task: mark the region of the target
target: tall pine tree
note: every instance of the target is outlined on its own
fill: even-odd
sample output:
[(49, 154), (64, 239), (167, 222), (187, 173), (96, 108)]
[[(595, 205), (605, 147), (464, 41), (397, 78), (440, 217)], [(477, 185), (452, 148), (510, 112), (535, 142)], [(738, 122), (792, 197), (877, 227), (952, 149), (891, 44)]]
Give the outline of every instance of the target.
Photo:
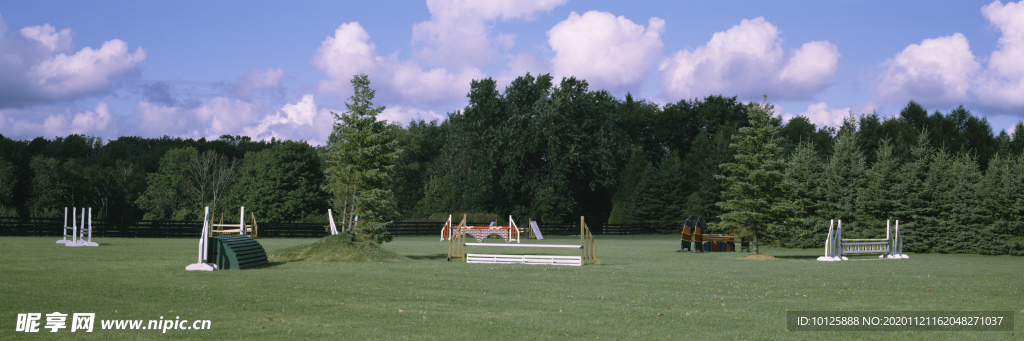
[(724, 201), (717, 203), (725, 212), (721, 216), (722, 228), (736, 228), (748, 233), (751, 238), (751, 249), (754, 254), (759, 254), (758, 245), (783, 229), (784, 221), (793, 214), (794, 206), (786, 197), (788, 189), (783, 180), (788, 166), (783, 156), (782, 138), (778, 135), (779, 127), (772, 121), (773, 107), (765, 102), (760, 104), (751, 103), (747, 110), (750, 126), (741, 128), (732, 138), (731, 150), (735, 152), (733, 162), (721, 164), (723, 174), (717, 177), (722, 183)]
[(398, 141), (382, 120), (378, 122), (377, 117), (386, 107), (374, 107), (372, 101), (375, 95), (366, 74), (358, 74), (351, 80), (355, 92), (346, 103), (347, 111), (342, 114), (332, 113), (335, 118), (334, 129), (330, 137), (327, 153), (329, 189), (334, 194), (333, 205), (344, 217), (344, 228), (364, 236), (378, 244), (391, 241), (392, 237), (385, 228), (398, 215), (395, 198), (390, 185), (401, 150), (398, 147)]

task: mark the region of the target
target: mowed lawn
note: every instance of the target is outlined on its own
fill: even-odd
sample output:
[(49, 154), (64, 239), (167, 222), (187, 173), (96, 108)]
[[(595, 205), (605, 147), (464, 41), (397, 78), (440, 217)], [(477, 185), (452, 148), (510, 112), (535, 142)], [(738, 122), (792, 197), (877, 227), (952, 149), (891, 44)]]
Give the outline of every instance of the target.
[[(203, 272), (186, 272), (184, 267), (196, 261), (197, 241), (192, 239), (140, 239), (96, 238), (101, 248), (71, 248), (55, 244), (56, 237), (0, 237), (0, 339), (342, 339), (698, 339), (971, 339), (1024, 340), (1020, 326), (1013, 332), (791, 332), (786, 330), (786, 311), (824, 310), (915, 311), (1014, 311), (1017, 324), (1024, 323), (1024, 258), (1008, 256), (912, 254), (910, 260), (862, 260), (843, 262), (816, 262), (821, 250), (768, 249), (764, 252), (780, 259), (766, 261), (738, 260), (738, 253), (678, 253), (678, 235), (604, 236), (595, 236), (602, 265), (570, 266), (471, 264), (445, 261), (446, 244), (435, 237), (399, 237), (384, 246), (408, 259), (396, 262), (348, 263), (288, 262), (251, 270)], [(34, 335), (14, 332), (18, 313), (97, 313), (93, 333), (42, 330)], [(101, 330), (100, 320), (155, 320), (162, 319), (212, 320), (211, 330)], [(259, 239), (267, 252), (316, 241), (312, 239)], [(579, 244), (579, 237), (550, 237), (529, 243)], [(524, 249), (468, 247), (470, 253), (512, 253)], [(579, 255), (578, 251), (553, 249), (552, 254)]]

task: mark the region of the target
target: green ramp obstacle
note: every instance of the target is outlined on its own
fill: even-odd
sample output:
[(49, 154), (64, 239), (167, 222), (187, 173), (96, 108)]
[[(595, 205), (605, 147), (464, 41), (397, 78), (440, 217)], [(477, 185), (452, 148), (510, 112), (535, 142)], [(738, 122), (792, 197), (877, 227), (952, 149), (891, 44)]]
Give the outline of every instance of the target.
[(236, 270), (262, 266), (268, 264), (267, 254), (260, 244), (254, 239), (250, 237), (241, 235), (227, 235), (223, 236), (209, 237), (210, 242), (208, 246), (208, 260), (213, 263), (220, 269), (232, 269)]

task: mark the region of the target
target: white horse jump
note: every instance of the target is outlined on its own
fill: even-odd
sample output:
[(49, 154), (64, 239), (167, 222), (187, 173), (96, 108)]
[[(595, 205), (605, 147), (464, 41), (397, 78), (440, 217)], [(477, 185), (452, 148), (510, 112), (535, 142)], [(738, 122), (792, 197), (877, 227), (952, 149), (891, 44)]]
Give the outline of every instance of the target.
[[(596, 264), (602, 264), (596, 257), (596, 244), (589, 229), (581, 216), (581, 223), (580, 244), (576, 245), (542, 244), (482, 243), (464, 243), (464, 233), (458, 232), (454, 235), (445, 235), (443, 230), (442, 239), (448, 238), (449, 242), (448, 260), (457, 257), (462, 257), (468, 263), (513, 264), (535, 264), (581, 266), (585, 264), (586, 260), (591, 260)], [(522, 248), (551, 248), (574, 249), (580, 250), (580, 256), (552, 255), (526, 255), (504, 254), (475, 254), (465, 253), (465, 246), (517, 247)], [(516, 228), (510, 217), (511, 228)], [(459, 227), (465, 226), (465, 217)], [(447, 228), (451, 223), (446, 223)]]
[(481, 263), (504, 264), (528, 264), (555, 265), (582, 266), (582, 258), (579, 256), (563, 256), (541, 255), (518, 255), (496, 254), (467, 254), (467, 263)]
[(842, 233), (841, 220), (838, 221), (838, 226), (833, 232), (833, 226), (837, 222), (833, 220), (830, 224), (829, 231), (826, 242), (826, 255), (816, 259), (819, 261), (838, 261), (849, 260), (848, 255), (879, 255), (879, 259), (906, 259), (910, 257), (902, 253), (902, 247), (903, 241), (899, 229), (898, 220), (896, 220), (894, 234), (888, 220), (886, 228), (887, 235), (885, 239), (842, 239)]
[(194, 264), (188, 265), (186, 268), (187, 271), (210, 271), (217, 270), (218, 266), (214, 263), (208, 263), (208, 235), (210, 234), (209, 207), (205, 207), (205, 211), (203, 225), (201, 232), (199, 243), (198, 261)]
[[(91, 223), (91, 208), (88, 209), (88, 223), (86, 223), (86, 208), (82, 209), (81, 223), (77, 223), (77, 208), (72, 208), (72, 225), (67, 227), (67, 207), (65, 207), (65, 220), (63, 229), (64, 233), (63, 239), (56, 242), (69, 247), (80, 247), (85, 246), (96, 247), (100, 244), (91, 241), (92, 228)], [(72, 240), (67, 240), (68, 232), (70, 229)]]

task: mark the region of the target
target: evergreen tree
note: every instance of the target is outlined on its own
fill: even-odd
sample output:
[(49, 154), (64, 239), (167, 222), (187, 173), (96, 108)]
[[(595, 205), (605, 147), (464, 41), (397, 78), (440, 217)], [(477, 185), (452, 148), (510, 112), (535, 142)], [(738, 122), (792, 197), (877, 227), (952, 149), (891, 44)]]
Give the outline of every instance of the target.
[[(391, 241), (392, 237), (385, 228), (398, 215), (395, 198), (390, 186), (400, 152), (397, 140), (383, 121), (378, 121), (377, 116), (386, 108), (373, 106), (374, 90), (370, 88), (370, 82), (365, 74), (358, 74), (351, 80), (355, 92), (346, 103), (347, 111), (341, 114), (333, 113), (335, 120), (334, 129), (329, 139), (327, 155), (329, 184), (328, 189), (334, 194), (333, 205), (345, 218), (344, 228), (364, 236), (377, 244)], [(359, 217), (358, 226), (355, 220), (355, 216)]]
[(646, 207), (640, 211), (642, 221), (653, 227), (655, 231), (665, 232), (680, 230), (685, 217), (680, 207), (686, 199), (682, 192), (682, 165), (677, 155), (673, 153), (664, 156), (656, 169), (648, 174), (650, 176), (643, 192), (640, 192), (641, 204)]
[(896, 209), (895, 216), (901, 220), (901, 232), (905, 240), (905, 247), (907, 251), (916, 252), (929, 252), (931, 246), (925, 237), (933, 234), (928, 230), (934, 227), (927, 220), (932, 216), (931, 199), (931, 193), (926, 192), (925, 180), (931, 169), (934, 151), (929, 144), (929, 140), (927, 131), (922, 131), (918, 136), (916, 145), (910, 151), (909, 161), (904, 163), (899, 169), (899, 184), (896, 188)]
[(784, 245), (800, 247), (821, 247), (827, 235), (826, 224), (822, 223), (828, 219), (819, 216), (820, 207), (824, 202), (824, 189), (822, 185), (825, 166), (823, 161), (817, 151), (814, 142), (804, 141), (797, 146), (789, 159), (789, 166), (786, 173), (785, 181), (790, 190), (787, 196), (795, 206), (796, 212), (794, 217), (787, 223), (788, 227), (785, 232)]
[(856, 124), (852, 116), (844, 120), (844, 125), (839, 130), (833, 152), (824, 170), (824, 178), (822, 184), (825, 192), (824, 197), (825, 202), (821, 207), (821, 217), (825, 219), (843, 220), (844, 235), (853, 238), (858, 238), (863, 235), (870, 235), (872, 231), (862, 224), (858, 224), (858, 204), (862, 202), (858, 192), (866, 184), (864, 159), (857, 144)]
[(717, 204), (726, 212), (721, 215), (721, 221), (724, 228), (735, 228), (745, 230), (751, 237), (751, 249), (756, 255), (759, 251), (758, 245), (782, 230), (784, 221), (793, 214), (794, 206), (786, 197), (788, 189), (783, 180), (788, 166), (783, 156), (782, 138), (778, 136), (779, 127), (772, 121), (773, 107), (766, 103), (758, 104), (751, 103), (747, 110), (750, 126), (741, 128), (732, 138), (731, 150), (735, 153), (733, 162), (721, 164), (723, 175), (718, 176), (723, 188), (723, 201)]
[(609, 217), (608, 223), (613, 224), (622, 224), (635, 223), (635, 210), (638, 197), (638, 188), (643, 178), (645, 170), (650, 166), (642, 148), (635, 147), (629, 160), (625, 168), (621, 173), (615, 193), (612, 199), (612, 211)]
[(901, 218), (896, 215), (896, 205), (899, 199), (898, 195), (899, 179), (899, 165), (890, 143), (888, 139), (882, 139), (876, 154), (877, 160), (866, 173), (866, 184), (857, 190), (860, 198), (858, 222), (867, 226), (870, 233), (876, 233), (884, 226), (887, 220), (896, 220)]
[(683, 158), (684, 190), (685, 200), (681, 208), (681, 214), (687, 216), (703, 216), (706, 223), (704, 231), (716, 230), (718, 219), (722, 212), (716, 203), (722, 201), (722, 185), (716, 177), (722, 172), (719, 165), (732, 160), (733, 153), (729, 148), (730, 138), (737, 131), (734, 126), (728, 124), (718, 127), (712, 136), (702, 136), (694, 141), (692, 151)]

